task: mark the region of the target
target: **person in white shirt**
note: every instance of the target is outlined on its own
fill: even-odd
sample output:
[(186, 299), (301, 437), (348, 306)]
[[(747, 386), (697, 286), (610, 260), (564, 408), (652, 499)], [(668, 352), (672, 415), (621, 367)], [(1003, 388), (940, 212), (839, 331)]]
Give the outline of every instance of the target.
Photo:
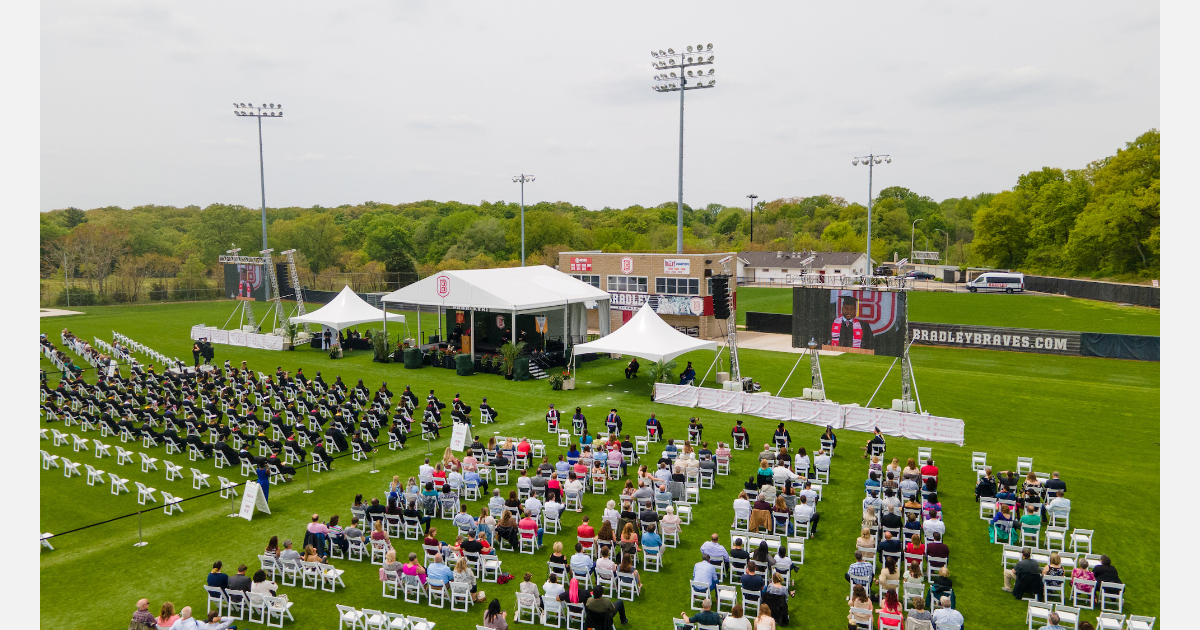
[(746, 494), (743, 490), (734, 501), (732, 507), (735, 515), (748, 518), (750, 516), (752, 508), (752, 504), (748, 499)]
[(793, 472), (784, 465), (781, 464), (776, 466), (772, 469), (773, 477), (773, 482), (777, 485), (783, 485), (788, 483), (793, 480), (797, 479), (798, 475)]
[(820, 495), (814, 490), (813, 491), (811, 482), (806, 481), (804, 484), (804, 488), (799, 494), (799, 495), (807, 498), (807, 502), (814, 510)]
[(940, 512), (932, 518), (926, 518), (922, 526), (926, 538), (929, 539), (934, 532), (938, 533), (940, 537), (944, 538), (946, 528), (944, 523), (941, 519), (941, 515)]
[(816, 536), (816, 526), (820, 516), (816, 514), (815, 508), (809, 505), (807, 501), (807, 496), (801, 494), (794, 510), (794, 515), (798, 523), (810, 523), (810, 536)]
[(552, 496), (550, 499), (545, 502), (542, 508), (547, 514), (553, 517), (557, 517), (561, 515), (564, 505), (556, 499), (558, 498)]
[(527, 471), (523, 470), (522, 471), (516, 482), (516, 487), (520, 490), (524, 490), (531, 491), (532, 487), (532, 479), (527, 475)]
[(1052, 514), (1063, 515), (1069, 514), (1071, 503), (1069, 499), (1064, 498), (1064, 491), (1058, 489), (1057, 496), (1046, 505), (1047, 512)]
[(542, 586), (544, 596), (551, 599), (557, 599), (564, 589), (558, 581), (557, 575), (553, 574), (550, 574), (547, 581)]
[(493, 495), (488, 504), (489, 507), (496, 506), (503, 506), (505, 503), (505, 499), (501, 495), (499, 488), (493, 490)]
[(529, 516), (536, 519), (539, 515), (542, 509), (542, 502), (535, 496), (531, 496), (524, 502), (525, 509)]
[(829, 456), (822, 450), (818, 450), (814, 458), (814, 465), (817, 471), (827, 472), (829, 470), (831, 461)]
[(564, 493), (582, 493), (583, 489), (583, 483), (576, 477), (574, 477), (574, 473), (571, 473), (572, 477), (569, 481), (563, 484)]
[(432, 480), (432, 473), (434, 472), (434, 468), (430, 464), (429, 458), (425, 458), (424, 463), (419, 468), (419, 479), (422, 484)]
[(958, 611), (950, 607), (951, 603), (949, 596), (943, 596), (940, 601), (942, 607), (936, 610), (932, 613), (932, 619), (935, 627), (939, 630), (961, 630), (964, 623), (963, 615)]
[(794, 467), (798, 474), (805, 476), (810, 466), (810, 459), (805, 450), (802, 447), (794, 459)]

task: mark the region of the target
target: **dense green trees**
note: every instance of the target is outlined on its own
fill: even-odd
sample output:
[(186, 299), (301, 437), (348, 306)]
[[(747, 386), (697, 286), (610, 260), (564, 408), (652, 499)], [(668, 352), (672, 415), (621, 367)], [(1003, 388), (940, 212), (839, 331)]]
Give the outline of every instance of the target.
[[(873, 202), (872, 249), (877, 261), (910, 256), (910, 238), (918, 248), (939, 251), (951, 264), (999, 266), (1046, 273), (1129, 278), (1157, 277), (1159, 250), (1159, 131), (1150, 130), (1113, 155), (1076, 170), (1045, 168), (1019, 176), (1012, 190), (937, 201), (901, 186), (884, 188)], [(301, 265), (315, 277), (344, 272), (372, 274), (519, 264), (521, 252), (520, 205), (504, 201), (470, 204), (427, 200), (395, 205), (371, 201), (353, 206), (267, 209), (270, 244), (277, 252), (297, 248)], [(182, 285), (199, 287), (215, 279), (217, 256), (234, 245), (253, 255), (261, 249), (260, 210), (215, 203), (207, 207), (140, 206), (132, 208), (63, 209), (41, 214), (42, 276), (62, 278), (64, 271), (102, 293), (109, 290), (136, 293), (140, 277), (173, 277)], [(751, 241), (748, 210), (711, 203), (701, 208), (684, 207), (685, 250), (790, 249), (862, 251), (866, 244), (867, 207), (832, 195), (816, 195), (759, 202), (754, 209), (754, 237)], [(564, 202), (541, 202), (525, 207), (525, 251), (529, 264), (556, 263), (558, 251), (574, 250), (674, 251), (676, 203), (593, 211)], [(119, 289), (106, 286), (111, 275), (119, 280)]]

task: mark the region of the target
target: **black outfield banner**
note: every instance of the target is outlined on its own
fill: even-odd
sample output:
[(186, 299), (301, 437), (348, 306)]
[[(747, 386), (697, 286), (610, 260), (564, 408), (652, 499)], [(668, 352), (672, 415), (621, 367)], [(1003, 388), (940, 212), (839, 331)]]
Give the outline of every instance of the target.
[(1081, 332), (1014, 328), (1003, 328), (982, 326), (913, 322), (909, 321), (909, 333), (915, 345), (922, 345), (965, 348), (975, 348), (1076, 356), (1080, 355)]

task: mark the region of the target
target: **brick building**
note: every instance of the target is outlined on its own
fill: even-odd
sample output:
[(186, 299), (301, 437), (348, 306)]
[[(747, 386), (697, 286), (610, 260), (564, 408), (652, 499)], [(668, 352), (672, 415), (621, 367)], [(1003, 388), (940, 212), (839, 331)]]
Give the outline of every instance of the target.
[[(609, 293), (611, 297), (610, 313), (612, 330), (616, 330), (647, 301), (665, 321), (684, 333), (703, 339), (710, 339), (724, 336), (725, 332), (713, 315), (711, 291), (711, 276), (726, 273), (720, 259), (732, 257), (726, 264), (730, 274), (736, 273), (736, 252), (696, 254), (629, 253), (593, 251), (561, 252), (558, 266), (559, 270)], [(588, 330), (599, 330), (598, 309), (588, 309)], [(736, 283), (731, 282), (730, 290), (734, 292)]]

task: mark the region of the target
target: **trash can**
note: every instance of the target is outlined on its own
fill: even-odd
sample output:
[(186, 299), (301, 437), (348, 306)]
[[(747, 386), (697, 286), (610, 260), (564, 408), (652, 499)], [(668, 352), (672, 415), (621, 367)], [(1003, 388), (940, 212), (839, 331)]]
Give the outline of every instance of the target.
[(405, 369), (417, 369), (423, 367), (423, 359), (421, 351), (419, 348), (406, 348), (403, 352), (403, 358)]

